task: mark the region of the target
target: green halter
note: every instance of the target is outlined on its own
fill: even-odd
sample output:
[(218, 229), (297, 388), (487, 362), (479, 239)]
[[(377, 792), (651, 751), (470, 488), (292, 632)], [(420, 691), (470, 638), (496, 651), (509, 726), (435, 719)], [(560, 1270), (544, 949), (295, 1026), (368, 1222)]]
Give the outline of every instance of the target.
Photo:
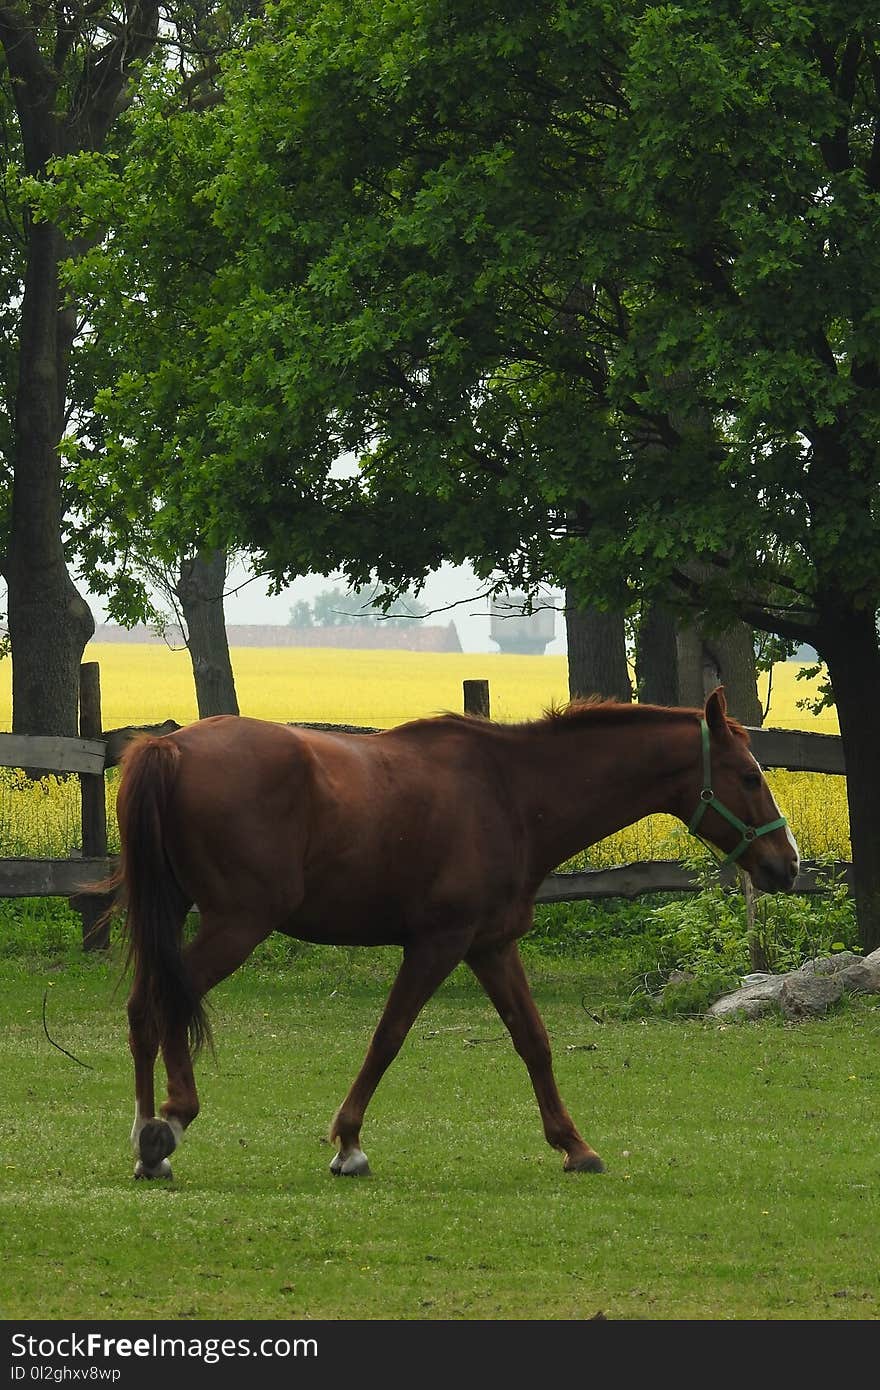
[(721, 867), (737, 861), (755, 839), (788, 824), (786, 817), (782, 816), (757, 828), (748, 826), (727, 808), (715, 795), (711, 785), (710, 738), (707, 721), (703, 717), (701, 724), (703, 775), (703, 785), (700, 802), (688, 826), (689, 833), (695, 835), (707, 808), (711, 807), (731, 824), (741, 834), (741, 840), (722, 862)]

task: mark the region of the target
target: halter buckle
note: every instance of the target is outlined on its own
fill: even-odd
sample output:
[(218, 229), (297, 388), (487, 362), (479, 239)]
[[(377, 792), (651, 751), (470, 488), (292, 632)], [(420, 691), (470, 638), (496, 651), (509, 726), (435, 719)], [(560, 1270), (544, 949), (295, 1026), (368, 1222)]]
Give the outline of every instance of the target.
[(711, 775), (710, 750), (710, 735), (707, 721), (704, 717), (701, 721), (701, 740), (703, 760), (703, 776), (704, 784), (700, 794), (700, 801), (688, 826), (688, 832), (696, 836), (705, 810), (709, 804), (739, 832), (741, 838), (738, 844), (721, 862), (722, 867), (735, 862), (757, 838), (786, 825), (786, 816), (780, 815), (777, 819), (759, 827), (747, 826), (716, 798), (714, 791), (709, 784)]

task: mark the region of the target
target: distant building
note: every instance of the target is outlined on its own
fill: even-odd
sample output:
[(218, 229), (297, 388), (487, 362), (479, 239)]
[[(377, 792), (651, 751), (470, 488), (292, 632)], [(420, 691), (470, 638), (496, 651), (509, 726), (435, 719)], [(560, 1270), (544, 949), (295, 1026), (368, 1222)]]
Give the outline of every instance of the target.
[[(420, 624), (396, 625), (392, 618), (386, 622), (332, 626), (293, 627), (289, 625), (227, 625), (227, 636), (230, 647), (293, 647), (406, 650), (421, 652), (461, 652), (462, 648), (454, 622), (439, 627)], [(113, 625), (98, 625), (93, 641), (97, 642), (156, 643), (165, 641), (173, 647), (183, 646), (182, 631), (175, 625), (169, 625), (163, 638), (147, 626), (139, 625), (129, 629)]]
[(543, 654), (548, 644), (553, 641), (555, 634), (555, 611), (553, 607), (545, 606), (539, 607), (532, 613), (525, 612), (526, 596), (521, 593), (514, 593), (492, 600), (490, 611), (490, 639), (497, 644), (502, 653), (523, 654)]

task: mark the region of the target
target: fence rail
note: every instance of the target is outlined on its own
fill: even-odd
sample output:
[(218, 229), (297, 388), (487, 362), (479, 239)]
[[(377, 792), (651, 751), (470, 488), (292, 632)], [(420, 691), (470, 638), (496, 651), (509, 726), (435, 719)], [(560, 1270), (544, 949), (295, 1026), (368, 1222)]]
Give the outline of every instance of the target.
[(115, 866), (115, 860), (108, 856), (102, 857), (75, 856), (67, 859), (16, 858), (0, 860), (0, 898), (51, 897), (75, 898), (84, 890), (93, 887), (109, 876)]
[[(599, 898), (633, 898), (650, 893), (695, 892), (702, 887), (701, 879), (677, 860), (641, 862), (593, 870), (555, 872), (544, 880), (535, 898), (538, 903), (568, 902)], [(0, 860), (0, 898), (47, 897), (74, 897), (107, 878), (115, 868), (115, 858), (80, 857), (60, 860), (20, 858)], [(794, 892), (807, 894), (825, 891), (829, 871), (851, 883), (852, 865), (847, 861), (836, 861), (830, 865), (803, 861)], [(732, 886), (736, 881), (736, 873), (719, 877)]]
[(103, 774), (105, 766), (106, 748), (104, 741), (90, 739), (16, 735), (4, 733), (0, 735), (0, 766), (30, 769), (60, 773)]
[[(105, 903), (85, 892), (108, 877), (116, 864), (107, 850), (104, 771), (118, 764), (127, 741), (142, 730), (163, 734), (180, 727), (171, 719), (160, 725), (132, 726), (101, 733), (100, 684), (98, 663), (85, 663), (81, 669), (80, 712), (80, 738), (36, 737), (0, 733), (0, 765), (80, 775), (82, 797), (82, 854), (62, 860), (21, 858), (0, 859), (0, 898), (67, 897), (82, 915), (84, 945), (90, 949), (107, 945), (107, 927), (95, 928)], [(591, 898), (632, 898), (649, 893), (698, 891), (701, 885), (699, 878), (678, 861), (650, 861), (594, 870), (554, 873), (544, 880), (536, 896), (539, 903), (579, 901)], [(842, 742), (839, 736), (777, 729), (749, 729), (753, 750), (762, 766), (845, 776)], [(803, 863), (794, 891), (801, 893), (823, 892), (829, 866)], [(487, 681), (464, 682), (465, 712), (489, 715), (489, 686)], [(840, 860), (831, 868), (852, 887), (852, 864)], [(379, 730), (363, 726), (301, 725), (368, 734)], [(735, 882), (735, 873), (727, 873), (728, 881)]]
[(796, 731), (771, 728), (749, 728), (752, 750), (763, 767), (837, 775), (846, 774), (842, 741), (839, 736), (803, 731)]

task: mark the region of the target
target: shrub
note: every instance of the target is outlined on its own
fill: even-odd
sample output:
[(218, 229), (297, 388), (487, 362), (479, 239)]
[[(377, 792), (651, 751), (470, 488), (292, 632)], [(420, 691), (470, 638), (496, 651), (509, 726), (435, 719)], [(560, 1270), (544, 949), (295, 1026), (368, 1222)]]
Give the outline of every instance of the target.
[[(749, 924), (746, 898), (738, 889), (721, 886), (704, 859), (689, 865), (702, 879), (702, 890), (686, 900), (680, 899), (654, 907), (650, 913), (652, 934), (658, 949), (657, 974), (663, 981), (660, 1009), (663, 1013), (702, 1012), (715, 997), (736, 986), (752, 969), (756, 954), (770, 972), (781, 973), (799, 967), (805, 960), (844, 949), (859, 950), (854, 903), (848, 895), (845, 880), (828, 864), (821, 893), (810, 895), (763, 895), (756, 900), (754, 924)], [(654, 982), (642, 988), (642, 995), (658, 995)], [(702, 1008), (691, 1007), (702, 1000)], [(671, 972), (677, 977), (669, 984)]]

